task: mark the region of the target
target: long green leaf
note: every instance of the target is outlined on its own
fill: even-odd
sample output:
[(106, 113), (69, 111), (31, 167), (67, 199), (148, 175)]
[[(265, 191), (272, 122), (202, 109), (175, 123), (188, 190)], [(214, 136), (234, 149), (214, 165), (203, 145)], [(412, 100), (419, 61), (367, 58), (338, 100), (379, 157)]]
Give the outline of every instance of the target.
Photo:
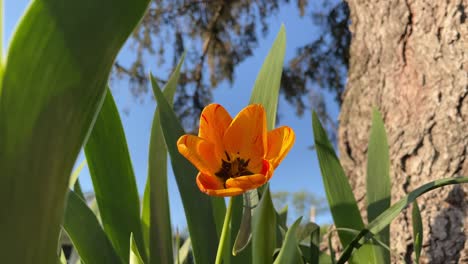
[(171, 160), (172, 166), (181, 197), (185, 212), (189, 231), (192, 244), (193, 252), (196, 263), (214, 263), (218, 242), (218, 238), (213, 208), (212, 203), (214, 199), (200, 192), (196, 184), (196, 179), (197, 171), (177, 150), (176, 142), (180, 136), (184, 135), (185, 133), (174, 112), (160, 90), (154, 89), (155, 95), (157, 100), (161, 121), (161, 125), (165, 141)]
[(468, 177), (453, 177), (433, 181), (423, 185), (410, 193), (381, 214), (365, 228), (356, 236), (353, 239), (344, 250), (338, 262), (339, 263), (345, 263), (349, 258), (353, 252), (354, 249), (358, 247), (367, 240), (369, 240), (373, 235), (378, 233), (390, 224), (408, 205), (412, 203), (420, 196), (427, 192), (447, 185), (456, 184), (468, 183)]
[(311, 257), (312, 255), (312, 249), (309, 247), (301, 244), (299, 247), (302, 253), (302, 255), (308, 263), (313, 264), (318, 264), (316, 263), (323, 264), (332, 264), (332, 261), (330, 256), (324, 252), (319, 252), (319, 258), (317, 262), (316, 259)]
[[(235, 256), (240, 252), (244, 250), (249, 244), (252, 237), (252, 222), (253, 210), (258, 204), (258, 192), (255, 190), (251, 190), (246, 192), (242, 195), (234, 198), (233, 207), (238, 209), (234, 209), (233, 222), (233, 231), (238, 232), (233, 243), (232, 255)], [(237, 260), (240, 261), (240, 259)]]
[(75, 185), (82, 170), (86, 164), (86, 159), (84, 159), (77, 167), (72, 173), (70, 177), (69, 184), (69, 188), (72, 189)]
[(252, 247), (250, 242), (252, 235), (251, 236), (252, 226), (252, 209), (248, 207), (248, 203), (244, 206), (245, 195), (240, 195), (233, 198), (231, 224), (231, 242), (233, 246), (232, 251), (231, 263), (241, 264), (248, 263), (252, 263)]
[[(149, 233), (150, 263), (173, 263), (172, 230), (170, 215), (167, 175), (167, 149), (164, 140), (164, 136), (161, 127), (161, 123), (158, 109), (156, 109), (153, 120), (149, 149), (148, 172), (147, 188), (149, 192), (148, 200), (150, 204), (147, 208), (151, 211), (143, 211), (143, 222), (147, 221), (149, 226)], [(185, 58), (185, 53), (181, 58), (173, 73), (164, 88), (164, 96), (172, 107), (173, 100), (180, 74), (180, 70)], [(153, 90), (160, 89), (155, 79), (150, 75)]]
[[(284, 25), (282, 25), (276, 38), (257, 76), (249, 103), (252, 104), (259, 103), (263, 105), (266, 111), (267, 121), (267, 128), (270, 130), (275, 127), (276, 114), (279, 94), (280, 85), (286, 45), (286, 35)], [(233, 216), (241, 210), (243, 211), (241, 219), (242, 219), (234, 244), (233, 253), (236, 255), (246, 248), (250, 240), (251, 224), (247, 222), (251, 220), (253, 207), (248, 207), (238, 208), (242, 205), (239, 202), (241, 198), (237, 198), (233, 204)], [(250, 257), (250, 251), (242, 254), (237, 257), (233, 258), (233, 263), (245, 263), (246, 259)], [(258, 195), (249, 193), (248, 195), (258, 197)], [(252, 193), (257, 191), (253, 190)]]
[(92, 180), (98, 206), (104, 229), (108, 235), (117, 252), (123, 260), (129, 260), (130, 234), (133, 233), (143, 259), (145, 259), (142, 232), (140, 217), (140, 202), (133, 170), (120, 117), (111, 93), (109, 91), (106, 96), (105, 100), (97, 119), (94, 127), (85, 147), (85, 153)]
[(186, 263), (186, 261), (188, 257), (190, 249), (191, 243), (190, 237), (185, 240), (185, 241), (179, 249), (178, 251), (178, 255), (177, 257), (179, 262), (175, 263), (177, 264), (182, 263)]
[(63, 228), (71, 240), (80, 257), (84, 263), (107, 263), (111, 264), (118, 263), (123, 263), (116, 253), (109, 240), (94, 214), (86, 204), (79, 196), (72, 191), (69, 191), (63, 224)]
[(134, 233), (131, 233), (130, 240), (130, 245), (129, 260), (129, 264), (144, 264), (144, 262), (142, 259), (141, 255), (138, 250), (133, 234)]
[(413, 201), (412, 218), (413, 234), (415, 258), (415, 263), (419, 263), (420, 256), (422, 248), (423, 234), (423, 227), (422, 220), (419, 208), (417, 201)]
[[(368, 148), (367, 173), (366, 188), (367, 208), (368, 222), (372, 221), (384, 211), (390, 207), (391, 196), (390, 163), (389, 150), (384, 123), (380, 114), (375, 107), (373, 111), (372, 124)], [(390, 252), (380, 247), (374, 247), (376, 255), (376, 262), (384, 264), (385, 263), (390, 263)], [(379, 233), (377, 238), (388, 246), (390, 242), (390, 231), (388, 227)]]
[(273, 205), (269, 189), (267, 186), (257, 207), (254, 211), (253, 219), (252, 238), (252, 263), (256, 264), (259, 263), (273, 263), (273, 253), (276, 247), (276, 237), (277, 225), (276, 212)]
[(265, 60), (264, 61), (261, 69), (257, 76), (250, 100), (250, 104), (261, 103), (265, 108), (267, 119), (267, 126), (268, 130), (272, 130), (275, 126), (277, 107), (284, 59), (286, 46), (286, 34), (284, 25), (282, 25), (276, 38)]
[(303, 263), (303, 262), (296, 233), (302, 219), (302, 217), (298, 218), (288, 230), (282, 247), (280, 251), (278, 256), (273, 264), (292, 263)]
[(92, 124), (104, 96), (106, 83), (117, 53), (133, 30), (148, 6), (149, 0), (105, 0), (99, 1), (91, 0), (73, 1), (51, 0), (37, 0), (31, 2), (10, 43), (1, 83), (0, 108), (0, 201), (6, 206), (0, 220), (0, 232), (3, 236), (0, 240), (0, 259), (5, 263), (54, 263), (56, 259), (57, 239), (63, 215), (69, 177), (75, 161)]
[[(346, 228), (359, 230), (365, 227), (362, 219), (354, 196), (348, 181), (332, 146), (315, 112), (314, 111), (312, 120), (315, 143), (326, 194), (334, 223), (337, 228)], [(374, 251), (371, 245), (363, 245), (351, 261), (354, 263), (375, 263), (375, 259)], [(338, 231), (339, 238), (343, 246), (347, 246), (353, 239), (353, 235), (344, 232)]]

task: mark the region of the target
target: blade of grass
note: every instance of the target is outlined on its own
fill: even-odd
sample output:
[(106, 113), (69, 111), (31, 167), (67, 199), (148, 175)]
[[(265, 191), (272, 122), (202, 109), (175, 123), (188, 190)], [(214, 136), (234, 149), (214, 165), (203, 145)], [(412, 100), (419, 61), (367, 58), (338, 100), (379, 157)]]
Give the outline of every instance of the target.
[(80, 174), (82, 170), (86, 164), (86, 159), (84, 159), (77, 167), (72, 173), (70, 177), (69, 184), (69, 188), (72, 189), (75, 185), (76, 181), (77, 181)]
[[(389, 150), (384, 123), (380, 114), (374, 107), (373, 111), (372, 124), (368, 148), (367, 172), (366, 189), (368, 223), (372, 221), (384, 211), (390, 207), (391, 197), (391, 183), (389, 171), (390, 169), (390, 163)], [(374, 247), (377, 263), (390, 263), (390, 253), (386, 250), (380, 247)], [(378, 234), (377, 238), (388, 246), (390, 242), (390, 229), (387, 227)]]
[[(354, 196), (351, 188), (332, 145), (329, 141), (325, 131), (322, 126), (315, 111), (312, 118), (314, 136), (316, 149), (327, 198), (334, 223), (337, 228), (346, 228), (359, 230), (365, 227), (362, 219)], [(363, 245), (350, 261), (353, 263), (368, 263), (366, 262), (376, 263), (376, 256), (372, 245)], [(347, 246), (353, 239), (353, 235), (345, 232), (338, 231), (339, 238), (343, 246)]]
[(0, 259), (6, 263), (55, 263), (57, 255), (57, 239), (63, 217), (64, 208), (70, 173), (95, 117), (105, 94), (106, 83), (116, 55), (137, 24), (149, 4), (149, 0), (138, 0), (130, 2), (125, 0), (84, 0), (80, 1), (43, 0), (32, 1), (17, 28), (10, 44), (3, 73), (0, 101), (0, 201), (7, 206), (8, 217), (0, 217), (0, 232), (2, 236), (0, 243)]
[[(149, 239), (150, 263), (173, 263), (172, 232), (170, 213), (167, 177), (167, 149), (164, 140), (164, 136), (161, 127), (161, 119), (157, 108), (154, 115), (151, 133), (148, 161), (148, 173), (147, 188), (149, 192), (148, 200), (150, 205), (147, 207), (150, 211), (143, 211), (143, 221), (148, 221), (149, 231)], [(173, 100), (180, 74), (180, 70), (183, 64), (185, 57), (185, 52), (165, 86), (163, 93), (171, 107), (173, 103)], [(150, 74), (150, 78), (153, 90), (160, 90), (156, 80)]]
[(58, 261), (58, 263), (63, 264), (67, 264), (67, 261), (65, 255), (63, 251), (63, 250), (64, 249), (60, 250), (60, 255)]
[(189, 239), (188, 237), (180, 248), (179, 247), (178, 254), (178, 260), (177, 264), (182, 263), (186, 263), (186, 261), (188, 257), (190, 249), (191, 243), (190, 236)]
[(140, 202), (133, 170), (127, 146), (124, 132), (117, 108), (113, 99), (112, 95), (109, 90), (106, 97), (91, 134), (85, 146), (85, 153), (103, 226), (119, 256), (125, 260), (129, 260), (130, 234), (133, 233), (143, 259), (146, 259), (142, 234), (142, 228), (140, 218)]
[(277, 226), (276, 212), (273, 205), (269, 189), (267, 186), (258, 205), (254, 211), (253, 219), (252, 238), (252, 263), (256, 264), (259, 263), (273, 263), (273, 253), (276, 247), (276, 224)]
[(273, 264), (290, 263), (303, 263), (303, 261), (299, 247), (299, 243), (296, 235), (297, 229), (300, 225), (302, 217), (298, 218), (288, 230), (284, 241), (278, 256)]
[(241, 264), (248, 263), (252, 262), (252, 249), (250, 241), (252, 236), (251, 234), (252, 222), (252, 210), (245, 205), (244, 204), (245, 195), (240, 195), (233, 198), (233, 209), (231, 223), (231, 241), (233, 246), (232, 250), (231, 263)]
[(130, 240), (130, 245), (129, 260), (129, 264), (144, 264), (144, 263), (140, 254), (134, 238), (133, 233), (131, 233)]
[(74, 185), (73, 189), (74, 191), (81, 199), (86, 200), (84, 194), (82, 190), (81, 185), (78, 179), (77, 179)]
[(450, 178), (440, 179), (428, 183), (421, 186), (407, 195), (381, 214), (364, 229), (356, 236), (353, 239), (343, 251), (338, 263), (345, 263), (349, 258), (353, 252), (353, 250), (361, 245), (365, 240), (369, 240), (373, 235), (378, 233), (390, 224), (407, 206), (415, 201), (417, 197), (418, 197), (429, 191), (448, 185), (457, 184), (468, 183), (468, 177), (454, 177)]
[(192, 243), (193, 252), (196, 263), (214, 263), (218, 241), (218, 236), (216, 230), (216, 226), (213, 207), (212, 205), (213, 199), (201, 192), (196, 185), (196, 180), (197, 170), (178, 152), (176, 144), (177, 139), (185, 133), (174, 112), (160, 90), (154, 89), (155, 95), (158, 104), (161, 121), (161, 125), (165, 141), (171, 160), (172, 166), (183, 204)]
[(423, 226), (420, 212), (419, 207), (417, 201), (415, 201), (411, 204), (413, 204), (412, 215), (413, 235), (414, 245), (415, 259), (415, 263), (419, 263), (420, 255), (421, 255), (423, 236)]
[(286, 45), (286, 33), (284, 25), (281, 25), (279, 32), (265, 60), (264, 61), (260, 71), (257, 76), (250, 100), (250, 104), (261, 103), (265, 108), (267, 119), (267, 129), (271, 130), (275, 127), (276, 115), (282, 72)]
[[(277, 107), (281, 77), (284, 59), (286, 42), (286, 35), (284, 25), (282, 25), (276, 38), (257, 76), (253, 89), (249, 103), (252, 104), (258, 103), (263, 105), (265, 109), (267, 118), (267, 126), (268, 130), (274, 129), (275, 125)], [(242, 221), (239, 227), (235, 242), (234, 243), (233, 254), (236, 255), (248, 246), (251, 235), (251, 224), (246, 221), (251, 221), (253, 212), (252, 213), (253, 208), (243, 207), (242, 218), (241, 216)], [(234, 203), (233, 215), (240, 211), (239, 205), (240, 207), (241, 205), (238, 198)], [(244, 261), (246, 257), (250, 257), (250, 251), (243, 254), (241, 254), (239, 258), (232, 258), (236, 261)], [(253, 190), (249, 195), (258, 197), (258, 194), (252, 194), (257, 190)], [(234, 263), (243, 263), (241, 262), (233, 262)]]
[(63, 228), (69, 237), (84, 263), (123, 263), (112, 246), (106, 234), (99, 223), (95, 215), (81, 198), (77, 194), (72, 191), (69, 191), (63, 223)]
[(310, 244), (311, 252), (310, 256), (311, 260), (311, 263), (319, 263), (320, 253), (320, 244), (321, 240), (320, 231), (320, 226), (319, 226), (315, 224), (315, 228), (316, 227), (311, 233), (310, 238)]

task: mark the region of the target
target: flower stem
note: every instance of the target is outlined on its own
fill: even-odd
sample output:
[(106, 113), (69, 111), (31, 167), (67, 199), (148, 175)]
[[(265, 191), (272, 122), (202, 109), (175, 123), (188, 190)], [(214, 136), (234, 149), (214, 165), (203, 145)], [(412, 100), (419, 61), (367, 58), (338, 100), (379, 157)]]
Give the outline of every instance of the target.
[(232, 212), (232, 208), (233, 198), (231, 197), (228, 205), (225, 217), (221, 234), (219, 244), (218, 246), (216, 259), (215, 264), (221, 264), (224, 248), (224, 246), (228, 236), (227, 234), (229, 230), (230, 221)]

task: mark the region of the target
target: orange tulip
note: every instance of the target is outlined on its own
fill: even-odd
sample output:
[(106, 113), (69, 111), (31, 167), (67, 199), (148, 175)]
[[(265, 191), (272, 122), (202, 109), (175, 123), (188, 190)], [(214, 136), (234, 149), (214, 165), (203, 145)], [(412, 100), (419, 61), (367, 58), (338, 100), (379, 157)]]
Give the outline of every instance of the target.
[(196, 180), (199, 189), (206, 194), (214, 196), (234, 196), (259, 187), (264, 184), (272, 177), (274, 170), (290, 150), (295, 140), (295, 134), (290, 127), (284, 126), (267, 132), (266, 125), (266, 115), (263, 106), (259, 104), (250, 105), (245, 108), (233, 119), (220, 104), (210, 104), (202, 111), (198, 136), (190, 135), (184, 135), (177, 142), (179, 152), (193, 164), (199, 171)]

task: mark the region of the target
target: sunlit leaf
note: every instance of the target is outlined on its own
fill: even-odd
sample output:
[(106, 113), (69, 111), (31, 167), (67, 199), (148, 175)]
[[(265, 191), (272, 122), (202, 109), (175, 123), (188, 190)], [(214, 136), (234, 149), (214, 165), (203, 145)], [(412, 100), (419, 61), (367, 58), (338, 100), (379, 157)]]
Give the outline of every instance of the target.
[(74, 187), (79, 175), (86, 164), (86, 159), (84, 159), (77, 167), (72, 173), (70, 177), (69, 184), (69, 188), (72, 189)]
[(274, 264), (291, 263), (303, 263), (303, 262), (296, 233), (302, 219), (302, 217), (298, 218), (288, 230), (284, 241), (278, 256), (275, 261)]
[(176, 264), (182, 263), (186, 263), (189, 255), (191, 245), (191, 241), (190, 238), (187, 238), (183, 244), (178, 250), (178, 256), (177, 254), (178, 259), (178, 263)]
[[(354, 196), (351, 187), (332, 146), (315, 112), (312, 119), (315, 144), (325, 190), (334, 223), (337, 228), (346, 228), (359, 230), (365, 227), (362, 219)], [(374, 246), (370, 245), (363, 245), (350, 261), (353, 263), (360, 263), (375, 262)], [(345, 232), (338, 231), (339, 238), (343, 246), (347, 246), (353, 239), (353, 235)]]
[(468, 183), (468, 177), (451, 177), (453, 178), (448, 178), (436, 180), (423, 185), (411, 192), (377, 217), (375, 220), (370, 223), (356, 236), (353, 239), (343, 251), (338, 263), (345, 263), (350, 257), (354, 249), (358, 247), (366, 241), (370, 239), (373, 235), (378, 233), (390, 224), (407, 206), (415, 201), (417, 197), (418, 197), (429, 191), (448, 185), (457, 184)]
[(129, 264), (144, 264), (144, 263), (140, 254), (138, 250), (138, 248), (134, 239), (133, 233), (131, 233), (130, 240), (130, 245), (129, 260)]
[(417, 202), (415, 200), (413, 203), (412, 216), (413, 236), (414, 244), (415, 262), (418, 263), (420, 258), (422, 248), (423, 234), (423, 226), (419, 207)]
[(122, 259), (129, 259), (130, 234), (133, 233), (143, 259), (145, 259), (144, 244), (142, 234), (142, 228), (140, 218), (140, 200), (137, 189), (136, 182), (130, 158), (123, 128), (116, 105), (113, 99), (112, 95), (109, 90), (106, 97), (91, 134), (85, 146), (85, 153), (103, 226), (117, 252)]
[[(250, 104), (260, 103), (264, 106), (267, 118), (267, 128), (270, 130), (275, 127), (276, 113), (284, 59), (286, 43), (286, 35), (284, 25), (282, 25), (276, 38), (257, 76), (250, 99)], [(253, 206), (243, 206), (240, 226), (234, 223), (233, 227), (239, 226), (239, 230), (235, 237), (236, 237), (233, 248), (232, 253), (237, 255), (246, 248), (250, 241), (251, 235), (251, 223)], [(235, 198), (233, 205), (233, 217), (237, 212), (241, 210), (240, 198)], [(233, 258), (239, 263), (243, 263), (244, 259), (248, 259), (249, 252), (241, 254), (242, 258)], [(251, 197), (258, 197), (257, 191), (253, 190), (247, 194), (244, 194), (244, 201), (246, 196)]]
[(214, 199), (200, 192), (196, 184), (196, 179), (197, 171), (177, 150), (176, 142), (180, 136), (184, 135), (185, 133), (174, 112), (160, 90), (154, 89), (155, 95), (158, 104), (161, 121), (161, 125), (165, 141), (171, 160), (172, 166), (181, 197), (185, 212), (189, 231), (192, 243), (193, 253), (196, 263), (214, 263), (218, 243), (218, 239), (212, 203)]
[(276, 224), (277, 226), (276, 212), (274, 208), (269, 189), (267, 186), (256, 209), (254, 210), (252, 232), (252, 261), (254, 264), (261, 263), (273, 263), (273, 253), (276, 247)]
[[(374, 220), (377, 216), (390, 207), (391, 197), (391, 182), (389, 173), (390, 169), (390, 163), (389, 150), (384, 123), (380, 114), (377, 109), (373, 110), (372, 124), (368, 148), (367, 172), (366, 187), (367, 208), (368, 222)], [(374, 248), (376, 255), (376, 262), (384, 264), (385, 263), (390, 263), (390, 255), (388, 251), (379, 247)], [(386, 228), (378, 234), (377, 238), (388, 246), (390, 242), (390, 232), (389, 228)]]
[(262, 104), (265, 108), (267, 119), (267, 126), (268, 130), (272, 130), (275, 126), (277, 108), (283, 65), (286, 46), (286, 33), (284, 25), (282, 25), (276, 38), (265, 60), (264, 61), (261, 69), (257, 76), (250, 100), (250, 104), (258, 103)]
[[(158, 109), (156, 109), (154, 114), (150, 140), (148, 164), (148, 176), (147, 185), (145, 189), (144, 204), (144, 209), (142, 215), (144, 226), (148, 232), (146, 235), (149, 241), (150, 263), (173, 263), (172, 232), (172, 228), (170, 216), (169, 201), (167, 178), (167, 150), (160, 122), (160, 117), (158, 113)], [(185, 54), (183, 54), (173, 73), (170, 77), (163, 90), (163, 94), (172, 107), (173, 100), (180, 74), (180, 70), (184, 62)], [(153, 90), (160, 89), (155, 79), (150, 75), (151, 82)]]
[(9, 47), (3, 72), (0, 102), (0, 201), (7, 206), (8, 217), (0, 217), (0, 232), (2, 236), (0, 243), (0, 259), (5, 263), (55, 263), (57, 256), (57, 239), (63, 217), (70, 173), (104, 97), (108, 77), (118, 52), (139, 21), (148, 5), (149, 0), (128, 1), (124, 0), (86, 0), (78, 1), (42, 0), (31, 1), (14, 34)]
[(63, 228), (69, 237), (84, 263), (107, 263), (111, 264), (116, 263), (124, 263), (116, 253), (98, 221), (95, 215), (81, 198), (72, 191), (69, 191), (63, 223)]

